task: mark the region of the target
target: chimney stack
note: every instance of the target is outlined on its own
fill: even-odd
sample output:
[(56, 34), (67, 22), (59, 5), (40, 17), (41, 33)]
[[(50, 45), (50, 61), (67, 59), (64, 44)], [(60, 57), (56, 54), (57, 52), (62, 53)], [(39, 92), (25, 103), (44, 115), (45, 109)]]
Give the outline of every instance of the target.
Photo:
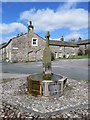
[(75, 41), (74, 37), (72, 40), (73, 44)]
[(17, 37), (21, 36), (19, 35), (21, 34), (17, 34)]
[(64, 41), (63, 35), (61, 38), (61, 41)]
[(78, 39), (78, 43), (79, 42), (82, 40), (80, 36)]

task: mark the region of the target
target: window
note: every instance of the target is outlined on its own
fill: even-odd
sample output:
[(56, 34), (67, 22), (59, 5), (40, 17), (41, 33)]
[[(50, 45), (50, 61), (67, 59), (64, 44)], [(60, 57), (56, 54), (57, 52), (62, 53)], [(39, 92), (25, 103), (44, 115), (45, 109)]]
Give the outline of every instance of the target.
[(59, 52), (59, 57), (62, 58), (63, 56), (62, 52)]
[(36, 39), (33, 39), (33, 45), (36, 45)]
[(18, 47), (13, 47), (12, 49), (14, 50), (18, 50)]
[(58, 54), (59, 53), (55, 52), (55, 58), (58, 58)]
[(38, 46), (38, 39), (36, 38), (32, 38), (32, 46)]

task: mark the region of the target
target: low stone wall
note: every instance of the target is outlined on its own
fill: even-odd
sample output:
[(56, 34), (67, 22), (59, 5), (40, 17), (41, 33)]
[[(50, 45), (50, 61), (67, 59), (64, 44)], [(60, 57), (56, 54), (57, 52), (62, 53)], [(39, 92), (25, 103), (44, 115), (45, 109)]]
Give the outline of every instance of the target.
[(38, 96), (38, 95), (47, 97), (56, 95), (61, 96), (63, 93), (66, 86), (67, 80), (67, 78), (65, 77), (60, 78), (62, 79), (58, 79), (54, 81), (50, 80), (44, 80), (40, 81), (42, 80), (38, 80), (34, 79), (37, 77), (36, 76), (38, 77), (41, 74), (37, 74), (33, 75), (34, 76), (36, 77), (34, 78), (32, 76), (32, 75), (31, 75), (28, 77), (27, 78), (27, 83), (28, 91), (31, 95)]
[(42, 85), (42, 90), (43, 96), (52, 96), (56, 95), (61, 96), (63, 93), (66, 86), (67, 78), (65, 78), (65, 77), (61, 79), (56, 81), (42, 81), (43, 87)]

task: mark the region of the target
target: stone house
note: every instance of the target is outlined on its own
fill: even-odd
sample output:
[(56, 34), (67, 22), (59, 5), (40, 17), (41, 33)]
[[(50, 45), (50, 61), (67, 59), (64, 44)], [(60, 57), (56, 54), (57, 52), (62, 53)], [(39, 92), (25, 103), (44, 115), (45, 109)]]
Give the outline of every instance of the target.
[[(17, 62), (36, 61), (41, 61), (43, 56), (43, 51), (45, 47), (45, 42), (46, 42), (44, 38), (40, 37), (38, 34), (34, 33), (34, 28), (31, 21), (30, 20), (30, 25), (28, 27), (28, 33), (23, 34), (19, 35), (18, 33), (17, 37), (11, 38), (13, 39), (10, 39), (8, 43), (4, 43), (1, 45), (0, 46), (0, 61), (4, 61)], [(90, 41), (88, 40), (81, 40), (81, 38), (79, 38), (78, 42), (75, 42), (73, 39), (72, 42), (65, 42), (63, 37), (62, 35), (61, 40), (50, 40), (49, 43), (51, 51), (53, 52), (56, 59), (60, 57), (63, 58), (61, 57), (65, 57), (69, 58), (68, 57), (73, 55), (77, 55), (79, 49), (82, 49), (85, 54), (85, 50), (88, 49), (89, 44), (90, 46)]]

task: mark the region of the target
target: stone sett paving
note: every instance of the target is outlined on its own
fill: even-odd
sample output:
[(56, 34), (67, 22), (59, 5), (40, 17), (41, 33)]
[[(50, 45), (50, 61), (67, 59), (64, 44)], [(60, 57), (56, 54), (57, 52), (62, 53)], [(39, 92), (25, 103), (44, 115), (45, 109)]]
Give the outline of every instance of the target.
[(63, 96), (59, 97), (48, 97), (50, 98), (42, 97), (37, 97), (31, 96), (26, 94), (26, 89), (27, 83), (26, 76), (23, 76), (23, 77), (12, 80), (7, 82), (2, 82), (0, 85), (0, 89), (2, 86), (2, 103), (4, 103), (0, 105), (0, 113), (2, 118), (5, 117), (7, 118), (9, 115), (11, 118), (17, 116), (18, 118), (21, 117), (31, 117), (31, 118), (36, 116), (36, 118), (43, 117), (59, 118), (63, 117), (66, 118), (70, 117), (71, 118), (81, 118), (87, 116), (88, 116), (88, 86), (87, 82), (83, 80), (81, 81), (72, 80), (68, 79), (68, 84), (64, 92)]

